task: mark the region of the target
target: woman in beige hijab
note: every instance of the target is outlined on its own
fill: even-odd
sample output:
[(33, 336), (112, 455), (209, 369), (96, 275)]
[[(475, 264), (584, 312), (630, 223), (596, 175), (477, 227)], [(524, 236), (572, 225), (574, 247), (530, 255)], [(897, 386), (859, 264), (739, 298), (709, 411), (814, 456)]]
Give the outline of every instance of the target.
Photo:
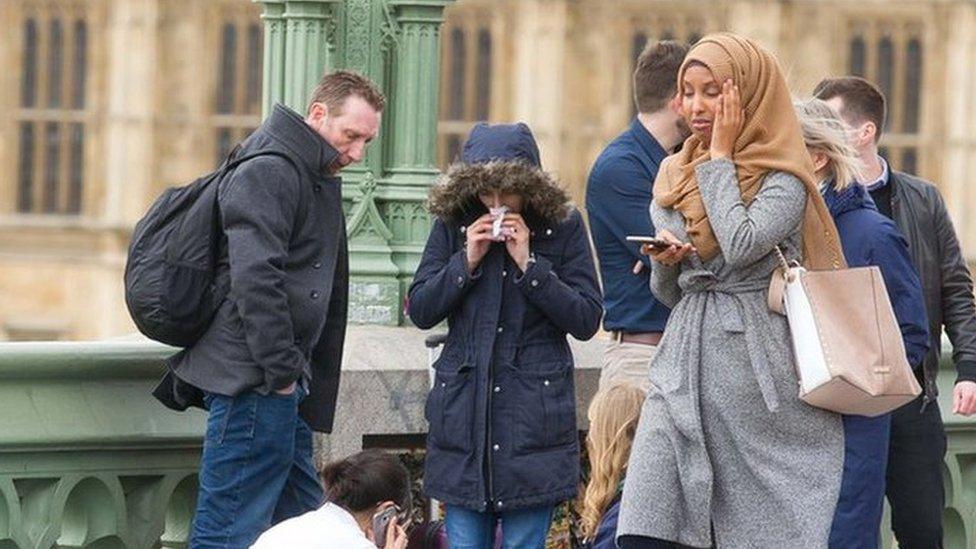
[(843, 438), (840, 416), (803, 404), (797, 397), (798, 386), (786, 319), (767, 310), (766, 295), (770, 278), (780, 262), (776, 249), (813, 269), (841, 268), (845, 263), (833, 222), (819, 193), (785, 80), (774, 56), (751, 40), (728, 33), (706, 36), (691, 49), (678, 75), (684, 117), (694, 132), (678, 153), (666, 159), (655, 182), (651, 216), (659, 236), (671, 243), (667, 248), (647, 250), (654, 260), (650, 285), (657, 298), (674, 309), (650, 373), (651, 388), (644, 405), (630, 461), (617, 533), (620, 548), (696, 547), (793, 549), (826, 548), (842, 474)]

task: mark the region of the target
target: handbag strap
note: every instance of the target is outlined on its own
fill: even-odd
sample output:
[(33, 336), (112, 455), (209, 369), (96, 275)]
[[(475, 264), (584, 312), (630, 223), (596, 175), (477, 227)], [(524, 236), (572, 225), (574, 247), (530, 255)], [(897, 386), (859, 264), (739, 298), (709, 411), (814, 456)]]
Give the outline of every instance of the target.
[(767, 296), (767, 304), (770, 310), (779, 314), (786, 315), (784, 302), (785, 290), (787, 282), (792, 282), (795, 275), (789, 262), (786, 258), (779, 245), (774, 248), (780, 261), (781, 266), (774, 271), (771, 278), (769, 290)]

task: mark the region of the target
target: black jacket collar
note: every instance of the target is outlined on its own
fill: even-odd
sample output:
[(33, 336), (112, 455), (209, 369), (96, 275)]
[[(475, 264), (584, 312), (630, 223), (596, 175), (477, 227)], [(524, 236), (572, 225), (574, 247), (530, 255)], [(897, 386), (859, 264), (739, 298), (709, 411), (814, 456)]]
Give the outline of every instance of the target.
[(272, 112), (263, 124), (260, 130), (266, 132), (274, 139), (279, 142), (295, 155), (295, 159), (305, 165), (310, 171), (324, 175), (332, 175), (332, 167), (334, 160), (338, 157), (338, 153), (329, 143), (310, 127), (297, 112), (281, 104), (276, 104)]

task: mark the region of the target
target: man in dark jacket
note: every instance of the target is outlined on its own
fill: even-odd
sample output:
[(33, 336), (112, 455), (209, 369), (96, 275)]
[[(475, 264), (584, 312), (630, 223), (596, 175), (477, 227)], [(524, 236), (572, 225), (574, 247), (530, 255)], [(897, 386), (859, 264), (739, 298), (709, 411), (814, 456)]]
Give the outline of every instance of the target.
[(942, 547), (942, 510), (944, 506), (942, 471), (946, 440), (938, 403), (936, 382), (941, 348), (941, 334), (944, 327), (953, 345), (953, 357), (958, 373), (953, 395), (953, 412), (969, 416), (976, 411), (976, 307), (974, 303), (972, 279), (960, 251), (959, 243), (943, 200), (934, 185), (904, 173), (890, 170), (885, 160), (878, 155), (878, 145), (885, 118), (885, 97), (875, 85), (857, 76), (823, 80), (813, 93), (832, 106), (853, 130), (853, 143), (864, 163), (866, 187), (880, 212), (893, 220), (906, 238), (922, 283), (929, 322), (930, 346), (919, 375), (925, 394), (893, 413), (887, 477), (887, 494), (892, 510), (892, 526), (900, 547), (906, 549)]
[(590, 229), (599, 260), (600, 273), (603, 285), (604, 327), (613, 340), (606, 346), (600, 381), (601, 388), (620, 381), (636, 384), (646, 391), (649, 386), (649, 368), (669, 315), (669, 310), (654, 297), (650, 290), (649, 278), (651, 266), (649, 256), (639, 253), (640, 243), (626, 241), (628, 235), (651, 236), (655, 233), (649, 213), (653, 184), (661, 161), (690, 134), (675, 102), (678, 70), (688, 50), (688, 46), (672, 41), (662, 41), (648, 45), (639, 56), (633, 77), (634, 95), (638, 113), (628, 129), (611, 142), (596, 160), (589, 176), (586, 193), (586, 205)]
[(462, 153), (462, 164), (454, 165), (432, 190), (428, 206), (435, 220), (409, 293), (409, 317), (419, 328), (431, 328), (447, 318), (450, 330), (442, 354), (434, 366), (437, 374), (424, 411), (429, 424), (424, 480), (424, 492), (447, 505), (445, 521), (451, 547), (491, 547), (495, 522), (501, 521), (505, 547), (542, 548), (556, 503), (575, 498), (579, 479), (579, 450), (575, 410), (574, 363), (566, 334), (585, 341), (597, 331), (601, 314), (600, 294), (587, 235), (579, 212), (569, 206), (566, 193), (540, 167), (538, 149), (526, 124), (474, 127)]
[(358, 74), (341, 71), (326, 75), (314, 92), (305, 118), (280, 104), (235, 154), (277, 150), (289, 157), (266, 156), (247, 161), (221, 182), (218, 198), (223, 238), (218, 276), (229, 276), (230, 291), (201, 340), (174, 357), (171, 367), (179, 379), (202, 390), (209, 414), (199, 478), (199, 493), (190, 546), (240, 549), (249, 546), (269, 525), (319, 507), (324, 497), (312, 459), (312, 430), (331, 432), (338, 385), (347, 312), (348, 256), (338, 170), (363, 158), (367, 144), (377, 135), (385, 99), (371, 82)]

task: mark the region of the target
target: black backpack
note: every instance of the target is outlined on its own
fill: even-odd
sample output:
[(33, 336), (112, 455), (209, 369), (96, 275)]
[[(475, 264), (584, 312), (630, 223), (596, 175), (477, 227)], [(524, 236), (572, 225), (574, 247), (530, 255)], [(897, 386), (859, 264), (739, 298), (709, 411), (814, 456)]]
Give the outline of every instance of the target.
[(261, 151), (233, 159), (235, 149), (221, 167), (186, 186), (167, 189), (154, 203), (146, 214), (135, 226), (129, 249), (124, 275), (125, 299), (130, 315), (140, 332), (154, 340), (177, 347), (190, 347), (203, 335), (229, 290), (229, 278), (215, 276), (222, 234), (217, 196), (220, 181), (240, 164), (260, 156), (279, 156), (295, 164), (285, 153), (274, 151)]

